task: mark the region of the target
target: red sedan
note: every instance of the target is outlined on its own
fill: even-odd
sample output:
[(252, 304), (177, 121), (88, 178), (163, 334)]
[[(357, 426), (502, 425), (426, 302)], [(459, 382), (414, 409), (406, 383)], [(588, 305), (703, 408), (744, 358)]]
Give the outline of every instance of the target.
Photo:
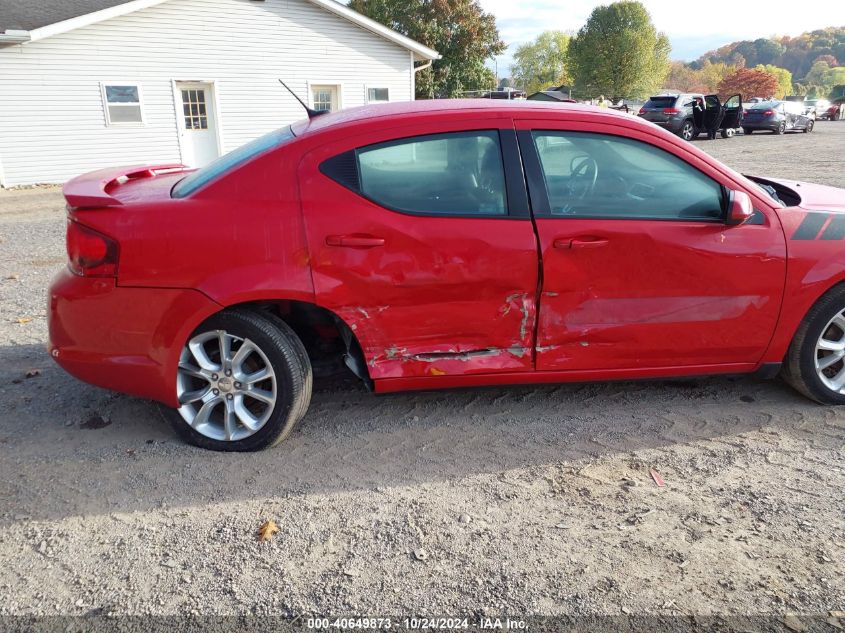
[(800, 392), (822, 403), (845, 403), (845, 193), (827, 186), (741, 176), (688, 143), (640, 119), (588, 106), (479, 100), (388, 104), (322, 115), (269, 134), (194, 172), (172, 165), (103, 170), (67, 183), (69, 264), (50, 288), (50, 350), (57, 363), (84, 381), (163, 403), (182, 438), (200, 446), (221, 450), (256, 450), (283, 440), (308, 409), (314, 372), (350, 371), (376, 392), (502, 384), (626, 379), (752, 372), (774, 377), (780, 370)]

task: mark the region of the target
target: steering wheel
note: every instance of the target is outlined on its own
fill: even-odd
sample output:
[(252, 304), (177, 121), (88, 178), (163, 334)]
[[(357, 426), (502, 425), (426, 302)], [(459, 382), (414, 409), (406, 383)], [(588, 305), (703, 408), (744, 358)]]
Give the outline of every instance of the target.
[(571, 160), (570, 167), (570, 190), (572, 195), (582, 200), (592, 194), (596, 185), (598, 173), (598, 166), (596, 161), (592, 158), (588, 156), (576, 156)]

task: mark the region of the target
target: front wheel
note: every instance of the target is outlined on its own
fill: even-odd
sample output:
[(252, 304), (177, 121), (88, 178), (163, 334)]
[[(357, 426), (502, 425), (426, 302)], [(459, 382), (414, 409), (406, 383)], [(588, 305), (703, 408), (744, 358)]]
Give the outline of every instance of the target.
[(296, 334), (284, 323), (247, 310), (230, 310), (211, 317), (192, 334), (181, 353), (176, 380), (176, 392), (180, 406), (176, 409), (161, 407), (163, 413), (184, 440), (199, 447), (221, 451), (255, 451), (275, 445), (287, 437), (309, 407), (312, 384), (312, 371), (306, 351)]
[(805, 127), (803, 131), (805, 133), (809, 133), (813, 131), (814, 127), (814, 121), (810, 120)]
[(785, 121), (782, 121), (776, 130), (775, 133), (779, 135), (783, 135), (785, 133), (786, 129), (786, 125)]
[(798, 329), (786, 357), (783, 370), (783, 376), (793, 387), (811, 399), (824, 404), (845, 404), (845, 285), (840, 285), (827, 292), (810, 310)]

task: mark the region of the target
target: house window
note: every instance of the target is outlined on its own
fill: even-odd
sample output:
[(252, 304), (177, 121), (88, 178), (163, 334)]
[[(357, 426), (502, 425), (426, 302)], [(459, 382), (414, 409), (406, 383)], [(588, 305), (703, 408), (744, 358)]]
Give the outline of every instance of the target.
[(313, 109), (319, 111), (335, 111), (339, 109), (339, 89), (338, 85), (317, 85), (311, 84), (311, 96)]
[(187, 89), (181, 90), (183, 107), (184, 122), (186, 130), (203, 130), (208, 129), (208, 117), (206, 105), (206, 91), (202, 89)]
[(367, 103), (374, 103), (389, 102), (389, 88), (377, 88), (371, 87), (367, 89)]
[(136, 84), (120, 83), (103, 84), (102, 89), (107, 125), (120, 124), (139, 124), (143, 122), (140, 87)]

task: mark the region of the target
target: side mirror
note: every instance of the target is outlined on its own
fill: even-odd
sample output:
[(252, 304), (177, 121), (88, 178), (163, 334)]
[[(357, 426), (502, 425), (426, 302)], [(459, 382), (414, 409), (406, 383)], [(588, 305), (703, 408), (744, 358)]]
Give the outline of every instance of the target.
[(754, 212), (753, 204), (749, 195), (743, 191), (734, 190), (730, 191), (729, 200), (728, 216), (726, 224), (735, 226), (743, 224), (753, 216)]

